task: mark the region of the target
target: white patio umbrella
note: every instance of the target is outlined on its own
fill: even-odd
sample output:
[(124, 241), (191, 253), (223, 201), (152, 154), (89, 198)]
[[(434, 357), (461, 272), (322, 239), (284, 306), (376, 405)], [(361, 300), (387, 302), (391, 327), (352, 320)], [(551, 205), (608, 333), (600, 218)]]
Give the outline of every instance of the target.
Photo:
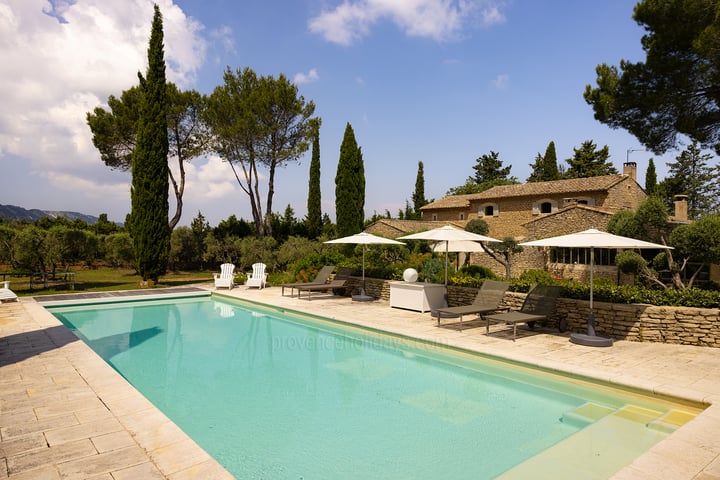
[(362, 275), (362, 285), (360, 295), (355, 295), (351, 298), (356, 301), (369, 301), (375, 298), (365, 295), (365, 254), (367, 245), (372, 244), (399, 245), (406, 245), (402, 242), (396, 241), (364, 232), (359, 232), (361, 233), (324, 242), (330, 244), (363, 244)]
[(399, 239), (408, 240), (427, 240), (439, 242), (445, 244), (441, 247), (445, 254), (445, 285), (447, 288), (448, 258), (448, 251), (455, 251), (450, 249), (450, 243), (456, 241), (487, 242), (500, 242), (500, 240), (467, 231), (448, 225), (434, 229), (399, 237)]
[(671, 249), (668, 246), (616, 235), (594, 229), (589, 229), (581, 232), (521, 243), (522, 246), (553, 247), (580, 248), (590, 248), (590, 312), (588, 322), (588, 334), (571, 334), (571, 342), (591, 346), (608, 346), (612, 344), (612, 339), (597, 336), (594, 329), (593, 294), (594, 248), (621, 249)]
[(432, 250), (434, 252), (457, 252), (458, 254), (456, 269), (459, 268), (459, 265), (464, 263), (467, 254), (471, 252), (484, 252), (482, 245), (479, 242), (466, 240), (456, 240), (454, 241), (433, 243)]
[(438, 242), (434, 244), (432, 248), (433, 252), (445, 252), (446, 250), (449, 252), (480, 252), (484, 251), (481, 245), (477, 241), (461, 240), (454, 240), (456, 241), (442, 242)]

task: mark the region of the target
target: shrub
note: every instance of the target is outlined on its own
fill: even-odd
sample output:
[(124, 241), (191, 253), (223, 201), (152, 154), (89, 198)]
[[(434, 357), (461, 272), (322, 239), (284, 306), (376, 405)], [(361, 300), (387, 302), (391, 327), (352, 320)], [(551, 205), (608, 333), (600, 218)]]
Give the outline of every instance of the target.
[(530, 283), (545, 285), (554, 285), (554, 280), (551, 274), (544, 270), (532, 269), (525, 271), (518, 277), (520, 281)]

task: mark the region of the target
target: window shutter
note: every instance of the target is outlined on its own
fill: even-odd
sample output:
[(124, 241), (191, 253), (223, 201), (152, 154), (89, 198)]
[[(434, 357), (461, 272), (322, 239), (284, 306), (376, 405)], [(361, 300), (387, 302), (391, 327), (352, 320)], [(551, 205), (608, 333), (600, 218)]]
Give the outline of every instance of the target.
[(535, 215), (539, 215), (539, 207), (538, 202), (533, 202), (532, 205), (532, 214)]

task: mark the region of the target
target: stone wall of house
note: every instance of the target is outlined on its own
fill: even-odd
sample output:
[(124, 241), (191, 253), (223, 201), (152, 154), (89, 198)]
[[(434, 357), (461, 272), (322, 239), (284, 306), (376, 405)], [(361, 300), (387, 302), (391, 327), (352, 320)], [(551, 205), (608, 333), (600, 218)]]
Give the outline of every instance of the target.
[(632, 181), (631, 177), (626, 177), (624, 181), (619, 182), (609, 189), (607, 198), (601, 207), (615, 211), (626, 209), (636, 211), (640, 203), (648, 196), (636, 181)]
[[(652, 342), (701, 346), (720, 348), (720, 309), (707, 309), (684, 307), (657, 306), (641, 304), (615, 304), (603, 302), (593, 302), (596, 321), (595, 329), (598, 335), (609, 336), (616, 339), (640, 342)], [(570, 332), (586, 332), (589, 313), (589, 301), (561, 298), (557, 301), (556, 312), (550, 320), (549, 325), (558, 325), (562, 322)], [(448, 305), (453, 306), (472, 303), (477, 293), (477, 289), (457, 286), (448, 286)], [(389, 301), (389, 282), (385, 280), (365, 278), (366, 294)], [(526, 294), (512, 292), (507, 292), (501, 305), (514, 309), (520, 309)], [(345, 294), (358, 293), (363, 279), (352, 276)]]

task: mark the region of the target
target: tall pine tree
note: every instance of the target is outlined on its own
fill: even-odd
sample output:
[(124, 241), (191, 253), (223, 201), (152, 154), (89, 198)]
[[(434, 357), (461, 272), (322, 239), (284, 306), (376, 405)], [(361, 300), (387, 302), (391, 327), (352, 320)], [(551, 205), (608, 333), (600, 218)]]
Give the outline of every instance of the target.
[(340, 154), (335, 181), (336, 228), (338, 237), (350, 236), (363, 230), (364, 221), (365, 181), (364, 166), (361, 149), (357, 144), (351, 124), (347, 123), (342, 144), (340, 150)]
[(138, 272), (144, 280), (151, 280), (157, 283), (158, 277), (166, 272), (170, 246), (170, 229), (168, 225), (169, 206), (168, 201), (168, 164), (167, 159), (169, 147), (167, 124), (167, 105), (162, 16), (159, 7), (155, 5), (148, 51), (148, 67), (145, 79), (139, 72), (140, 85), (143, 92), (140, 108), (136, 145), (132, 157), (131, 216), (133, 241)]
[(317, 238), (320, 234), (322, 230), (321, 194), (320, 183), (320, 156), (319, 133), (319, 127), (314, 135), (312, 147), (312, 156), (310, 165), (308, 194), (307, 207), (307, 230), (309, 238)]
[(658, 189), (665, 198), (666, 203), (670, 205), (675, 195), (682, 194), (688, 196), (688, 214), (690, 219), (697, 219), (704, 215), (717, 211), (717, 186), (718, 177), (715, 169), (709, 166), (708, 162), (714, 157), (710, 154), (703, 154), (701, 149), (697, 142), (693, 142), (677, 157), (675, 162), (668, 162), (668, 175), (660, 184)]
[(587, 140), (582, 144), (580, 148), (574, 148), (574, 154), (573, 158), (567, 160), (569, 167), (565, 174), (565, 178), (584, 178), (614, 174), (619, 173), (609, 160), (610, 154), (607, 145), (600, 149), (597, 149), (597, 145), (591, 140)]

